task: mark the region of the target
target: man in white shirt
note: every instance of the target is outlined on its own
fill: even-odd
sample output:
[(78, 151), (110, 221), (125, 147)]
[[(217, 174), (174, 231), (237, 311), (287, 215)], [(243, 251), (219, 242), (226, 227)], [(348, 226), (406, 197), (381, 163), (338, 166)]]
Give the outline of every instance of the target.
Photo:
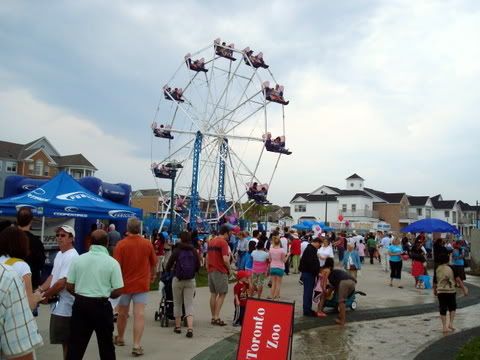
[[(50, 325), (50, 344), (62, 344), (64, 357), (66, 357), (67, 349), (70, 333), (70, 322), (72, 314), (72, 306), (75, 299), (66, 289), (66, 281), (69, 269), (73, 259), (80, 256), (73, 245), (74, 241), (75, 233), (74, 229), (68, 225), (63, 225), (56, 230), (56, 238), (60, 249), (55, 258), (52, 273), (47, 279), (39, 288), (43, 293), (45, 303), (52, 302)], [(55, 296), (58, 296), (58, 300), (54, 302)]]
[(388, 248), (391, 244), (391, 240), (392, 235), (390, 234), (385, 234), (385, 236), (381, 239), (380, 244), (380, 252), (381, 256), (382, 266), (385, 272), (389, 272), (389, 261)]

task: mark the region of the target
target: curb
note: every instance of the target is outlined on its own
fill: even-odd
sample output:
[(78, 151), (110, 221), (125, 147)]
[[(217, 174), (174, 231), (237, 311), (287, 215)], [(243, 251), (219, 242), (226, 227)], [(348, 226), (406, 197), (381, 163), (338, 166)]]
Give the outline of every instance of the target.
[[(425, 313), (434, 312), (438, 311), (438, 306), (436, 302), (433, 303), (386, 308), (372, 309), (348, 312), (347, 321), (352, 322), (374, 320), (397, 317), (419, 315)], [(192, 358), (192, 360), (216, 360), (220, 359), (229, 360), (234, 360), (236, 356), (239, 334), (235, 334), (223, 339), (204, 350)], [(335, 325), (335, 319), (332, 315), (320, 320), (316, 318), (309, 318), (301, 317), (297, 318), (294, 324), (294, 333), (320, 327)], [(457, 298), (457, 310), (480, 303), (480, 287), (468, 283), (469, 296)], [(435, 357), (429, 357), (421, 359), (431, 359)]]
[(443, 359), (447, 360), (451, 359), (455, 359), (457, 354), (463, 346), (473, 338), (476, 337), (480, 337), (480, 326), (446, 336), (439, 340), (431, 344), (414, 358), (416, 360), (420, 360)]

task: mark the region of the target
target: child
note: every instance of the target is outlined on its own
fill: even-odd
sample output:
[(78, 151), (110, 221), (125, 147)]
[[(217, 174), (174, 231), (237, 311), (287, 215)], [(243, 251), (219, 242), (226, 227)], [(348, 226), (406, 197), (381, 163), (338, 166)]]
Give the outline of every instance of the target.
[(365, 252), (365, 247), (364, 240), (360, 240), (358, 244), (357, 243), (358, 255), (359, 255), (361, 264), (365, 263), (364, 262)]
[[(444, 335), (450, 331), (454, 331), (453, 322), (455, 315), (457, 305), (456, 302), (456, 282), (461, 288), (465, 296), (468, 294), (468, 289), (464, 287), (463, 281), (458, 276), (455, 280), (453, 269), (448, 265), (449, 259), (448, 254), (440, 254), (438, 257), (438, 262), (439, 264), (436, 270), (436, 282), (434, 282), (434, 294), (438, 297), (440, 314)], [(446, 317), (447, 309), (449, 312), (449, 322)]]
[(326, 292), (328, 281), (328, 277), (326, 274), (327, 271), (326, 268), (321, 268), (314, 290), (313, 299), (312, 303), (317, 303), (317, 309), (316, 316), (320, 318), (325, 317), (328, 315), (323, 311), (324, 300), (322, 303), (322, 297), (326, 296)]
[(269, 255), (266, 251), (264, 246), (265, 242), (261, 240), (257, 243), (256, 250), (254, 250), (251, 255), (253, 260), (253, 284), (257, 292), (258, 298), (261, 298), (262, 292), (267, 278), (269, 261)]
[(241, 326), (243, 323), (243, 319), (245, 311), (245, 307), (249, 292), (249, 282), (250, 274), (244, 270), (240, 270), (237, 274), (237, 282), (234, 287), (234, 299), (235, 309), (233, 322), (233, 326)]
[(282, 280), (284, 273), (285, 264), (287, 255), (287, 250), (281, 247), (280, 239), (278, 235), (274, 235), (272, 238), (272, 244), (269, 252), (270, 268), (270, 274), (272, 283), (270, 299), (276, 299), (280, 297), (280, 291)]
[(354, 243), (349, 243), (347, 246), (347, 252), (345, 252), (343, 260), (343, 265), (345, 270), (355, 279), (357, 279), (357, 271), (361, 269), (361, 265), (359, 255), (357, 251), (354, 247)]

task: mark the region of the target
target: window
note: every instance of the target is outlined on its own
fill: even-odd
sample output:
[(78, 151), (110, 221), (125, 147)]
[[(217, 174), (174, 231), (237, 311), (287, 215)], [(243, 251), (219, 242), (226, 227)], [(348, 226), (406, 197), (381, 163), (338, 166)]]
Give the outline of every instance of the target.
[(417, 214), (418, 216), (422, 216), (422, 208), (417, 208)]
[(0, 159), (0, 173), (2, 170), (3, 160), (2, 162)]
[(6, 172), (11, 173), (16, 173), (17, 171), (17, 163), (13, 161), (6, 161)]
[(294, 211), (297, 212), (306, 212), (306, 205), (302, 205), (304, 204), (300, 205), (295, 205)]
[(45, 166), (44, 170), (44, 174), (42, 175), (46, 176), (49, 176), (49, 166)]
[(36, 160), (35, 163), (34, 170), (34, 174), (42, 177), (43, 173), (44, 164), (42, 160)]
[(452, 211), (452, 222), (455, 223), (457, 222), (457, 215), (456, 217), (457, 213), (454, 211)]
[(449, 218), (450, 214), (450, 212), (449, 211), (445, 211), (444, 214), (445, 218)]
[(342, 212), (347, 212), (347, 204), (342, 204)]
[(354, 187), (354, 183), (350, 183), (350, 186), (353, 187)]
[(351, 207), (352, 212), (355, 212), (356, 210), (356, 204), (352, 204)]
[(431, 218), (431, 209), (426, 209), (426, 218)]
[(88, 176), (92, 176), (92, 171), (90, 170), (86, 170), (86, 171), (85, 175)]

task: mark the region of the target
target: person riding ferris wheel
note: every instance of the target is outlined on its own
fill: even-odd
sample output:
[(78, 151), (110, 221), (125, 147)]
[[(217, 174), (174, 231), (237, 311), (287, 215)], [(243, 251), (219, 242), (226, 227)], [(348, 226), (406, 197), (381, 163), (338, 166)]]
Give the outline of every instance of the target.
[(291, 151), (285, 147), (285, 107), (290, 102), (284, 99), (284, 87), (276, 81), (261, 52), (256, 55), (249, 47), (238, 51), (234, 45), (216, 39), (212, 44), (192, 54), (188, 53), (169, 81), (164, 86), (152, 125), (152, 173), (156, 179), (168, 179), (173, 182), (169, 197), (165, 194), (163, 203), (161, 227), (165, 224), (168, 218), (188, 224), (190, 229), (207, 230), (208, 224), (215, 224), (227, 216), (242, 216), (255, 204), (268, 204), (267, 195), (282, 155), (290, 155)]

